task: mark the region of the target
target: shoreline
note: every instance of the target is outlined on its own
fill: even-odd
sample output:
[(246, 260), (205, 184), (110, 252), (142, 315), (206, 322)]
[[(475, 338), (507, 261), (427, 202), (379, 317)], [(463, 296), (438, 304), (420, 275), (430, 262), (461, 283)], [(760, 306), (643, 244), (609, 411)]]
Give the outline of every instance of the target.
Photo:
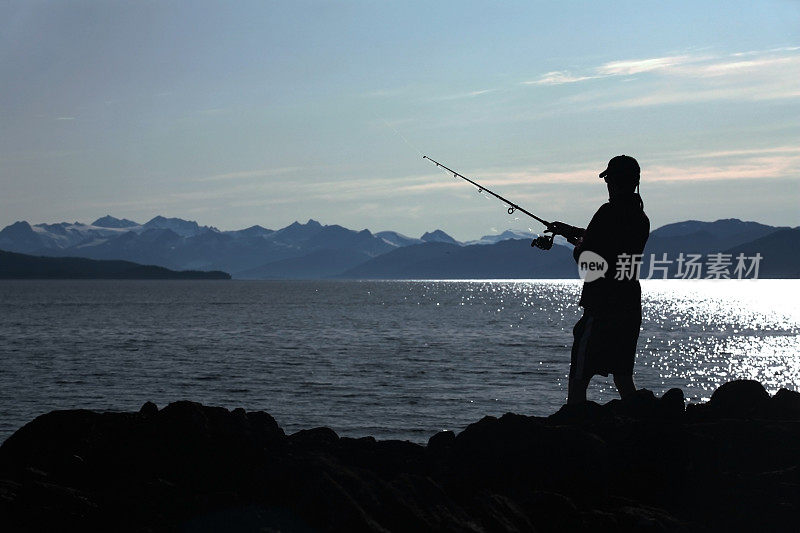
[(547, 418), (508, 413), (500, 417), (486, 416), (457, 434), (446, 430), (431, 436), (426, 446), (404, 441), (341, 437), (328, 427), (308, 428), (287, 436), (268, 413), (205, 406), (191, 402), (176, 402), (160, 409), (148, 401), (138, 413), (102, 413), (85, 410), (55, 411), (41, 416), (19, 429), (0, 446), (0, 517), (13, 530), (76, 527), (95, 530), (117, 527), (132, 530), (214, 529), (215, 525), (235, 530), (266, 528), (282, 531), (389, 531), (400, 530), (505, 531), (623, 530), (634, 531), (729, 531), (794, 527), (800, 506), (800, 393), (782, 389), (771, 397), (758, 382), (742, 380), (722, 385), (707, 403), (685, 405), (682, 390), (672, 389), (659, 398), (644, 389), (629, 400), (565, 406)]

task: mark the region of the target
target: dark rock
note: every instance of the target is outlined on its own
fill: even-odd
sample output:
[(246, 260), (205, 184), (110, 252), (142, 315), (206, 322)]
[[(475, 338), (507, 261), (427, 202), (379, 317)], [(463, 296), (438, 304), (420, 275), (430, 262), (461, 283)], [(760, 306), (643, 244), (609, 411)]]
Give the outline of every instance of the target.
[(750, 417), (769, 418), (770, 404), (770, 396), (759, 382), (752, 380), (736, 380), (724, 384), (714, 391), (709, 402), (704, 404), (691, 404), (687, 406), (686, 411), (687, 417), (694, 421), (711, 420), (723, 418), (746, 418)]
[(796, 420), (800, 419), (800, 392), (795, 391), (791, 391), (782, 387), (770, 400), (770, 410), (775, 418), (783, 419)]
[(366, 448), (373, 449), (378, 441), (374, 437), (370, 436), (366, 436), (364, 437), (355, 438), (351, 437), (340, 437), (339, 439), (340, 443), (345, 443), (353, 446), (360, 449)]
[(435, 453), (444, 452), (452, 446), (455, 440), (455, 433), (449, 430), (445, 430), (437, 433), (430, 437), (427, 444), (428, 451)]
[(724, 384), (717, 389), (712, 395), (709, 403), (714, 407), (726, 413), (742, 415), (746, 415), (769, 400), (769, 395), (761, 383), (754, 380), (736, 380)]
[(673, 388), (658, 399), (646, 389), (623, 401), (565, 406), (547, 419), (508, 413), (500, 417), (487, 416), (456, 434), (445, 430), (431, 437), (426, 447), (408, 441), (339, 437), (330, 427), (301, 430), (288, 437), (268, 413), (205, 406), (191, 402), (175, 402), (160, 410), (148, 402), (138, 413), (98, 413), (84, 410), (58, 411), (37, 417), (0, 445), (0, 518), (5, 530), (100, 529), (123, 522), (129, 530), (230, 529), (288, 531), (702, 531), (793, 530), (800, 512), (798, 457), (800, 453), (800, 393), (784, 390), (765, 400), (763, 388), (752, 382), (733, 382), (719, 388), (708, 404), (690, 406), (684, 415), (682, 391)]
[(518, 496), (518, 499), (523, 507), (527, 509), (537, 530), (550, 531), (573, 531), (579, 529), (581, 525), (581, 521), (578, 508), (572, 499), (562, 494), (540, 490)]
[(610, 411), (613, 416), (621, 416), (639, 419), (646, 418), (660, 418), (661, 414), (661, 405), (652, 391), (645, 389), (640, 389), (624, 399), (610, 401), (603, 408)]
[(607, 411), (601, 406), (592, 400), (577, 404), (565, 404), (555, 413), (549, 416), (548, 420), (553, 423), (560, 424), (573, 424), (599, 420), (607, 418)]
[(319, 427), (310, 429), (301, 430), (289, 436), (289, 440), (292, 444), (307, 447), (324, 447), (334, 443), (339, 440), (339, 437), (333, 429), (326, 427)]
[(630, 396), (622, 400), (612, 400), (602, 408), (608, 412), (608, 417), (627, 417), (637, 419), (663, 420), (667, 419), (676, 420), (682, 418), (685, 410), (683, 393), (681, 389), (673, 388), (666, 392), (661, 398), (657, 398), (652, 391), (645, 389), (640, 389)]
[(420, 455), (424, 452), (424, 447), (418, 444), (403, 440), (389, 439), (391, 440), (376, 441), (375, 445), (378, 450), (391, 455), (405, 456)]
[(683, 391), (678, 388), (671, 388), (660, 398), (661, 410), (662, 414), (665, 418), (678, 419), (684, 415), (685, 411), (685, 399)]
[(261, 411), (247, 413), (247, 420), (248, 420), (252, 431), (255, 438), (267, 444), (272, 444), (283, 441), (285, 437), (285, 433), (272, 416), (265, 412)]
[(140, 409), (139, 413), (146, 417), (150, 417), (156, 415), (158, 412), (158, 408), (156, 404), (152, 402), (147, 401)]

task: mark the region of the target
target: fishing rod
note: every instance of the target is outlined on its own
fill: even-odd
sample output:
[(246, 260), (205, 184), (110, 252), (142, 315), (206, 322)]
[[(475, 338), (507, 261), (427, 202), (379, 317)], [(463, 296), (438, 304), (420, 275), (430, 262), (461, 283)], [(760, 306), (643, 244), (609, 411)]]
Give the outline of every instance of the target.
[[(498, 194), (442, 164), (423, 154), (423, 159), (426, 159), (438, 166), (453, 174), (454, 177), (459, 177), (477, 187), (479, 193), (486, 192), (508, 205), (507, 210), (508, 214), (513, 214), (516, 210), (525, 214), (546, 226), (548, 230), (553, 231), (553, 223), (547, 221), (539, 217)], [(530, 246), (540, 248), (544, 250), (548, 250), (552, 248), (554, 235), (542, 235), (533, 240)]]

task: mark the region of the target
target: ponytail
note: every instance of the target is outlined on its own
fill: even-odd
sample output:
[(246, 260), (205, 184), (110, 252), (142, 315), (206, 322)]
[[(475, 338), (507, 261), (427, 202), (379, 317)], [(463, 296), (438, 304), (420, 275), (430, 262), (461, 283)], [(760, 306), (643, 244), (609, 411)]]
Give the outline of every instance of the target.
[(644, 204), (639, 191), (639, 182), (637, 182), (635, 195), (638, 200), (640, 209), (643, 210)]

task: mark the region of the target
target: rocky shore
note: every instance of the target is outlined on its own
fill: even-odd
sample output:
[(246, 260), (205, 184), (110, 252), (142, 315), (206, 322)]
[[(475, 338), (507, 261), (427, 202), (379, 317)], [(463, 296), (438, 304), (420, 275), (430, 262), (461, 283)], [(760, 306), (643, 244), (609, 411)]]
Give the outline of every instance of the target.
[(764, 531), (797, 530), (800, 514), (800, 393), (783, 389), (771, 397), (757, 381), (733, 381), (718, 388), (708, 403), (684, 406), (683, 392), (674, 388), (659, 399), (645, 389), (629, 400), (566, 406), (546, 419), (515, 414), (484, 418), (459, 433), (442, 432), (432, 436), (426, 446), (400, 441), (340, 437), (330, 428), (313, 428), (286, 435), (269, 414), (177, 402), (160, 409), (148, 402), (138, 413), (101, 413), (84, 410), (56, 411), (40, 416), (16, 432), (0, 448), (0, 526), (4, 531), (33, 530), (340, 531)]

